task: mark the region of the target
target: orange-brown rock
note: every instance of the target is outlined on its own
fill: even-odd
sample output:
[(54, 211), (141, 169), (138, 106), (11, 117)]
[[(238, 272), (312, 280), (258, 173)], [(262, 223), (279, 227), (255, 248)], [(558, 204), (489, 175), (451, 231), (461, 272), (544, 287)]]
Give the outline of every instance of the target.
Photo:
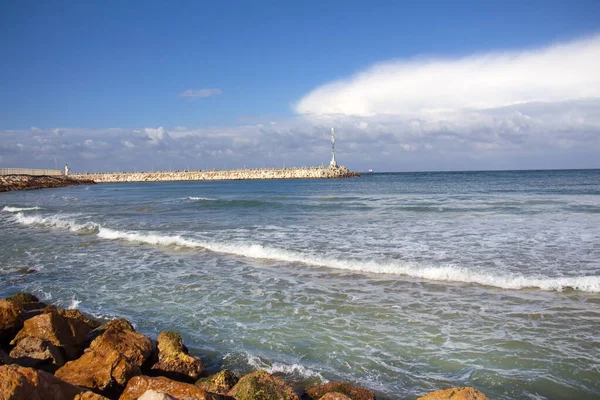
[(90, 329), (95, 329), (101, 326), (100, 322), (87, 316), (76, 309), (67, 309), (57, 308), (54, 306), (49, 306), (44, 309), (44, 312), (49, 312), (54, 310), (64, 317), (80, 321), (88, 325)]
[(178, 400), (170, 395), (152, 390), (148, 390), (142, 394), (143, 395), (138, 398), (138, 400)]
[(10, 342), (23, 326), (24, 320), (21, 306), (13, 302), (6, 300), (0, 300), (0, 344)]
[(151, 354), (154, 346), (150, 340), (143, 335), (134, 331), (132, 325), (128, 324), (113, 324), (92, 342), (90, 346), (80, 358), (66, 364), (56, 372), (56, 376), (70, 383), (99, 392), (109, 397), (118, 397), (124, 388), (127, 381), (133, 377), (141, 374), (141, 367)]
[(110, 327), (100, 336), (95, 339), (90, 345), (89, 349), (97, 352), (101, 354), (110, 350), (114, 350), (126, 358), (136, 366), (141, 367), (149, 358), (154, 348), (152, 341), (143, 335), (132, 330), (126, 329), (117, 325)]
[(90, 391), (87, 391), (82, 393), (75, 396), (73, 400), (109, 400), (108, 398), (98, 394)]
[(94, 329), (89, 333), (88, 338), (89, 342), (93, 341), (96, 337), (100, 336), (107, 330), (112, 327), (118, 328), (122, 330), (126, 330), (135, 331), (134, 327), (130, 322), (122, 318), (109, 321), (102, 325)]
[(114, 349), (104, 349), (101, 351), (86, 351), (79, 359), (67, 363), (55, 372), (56, 377), (75, 385), (99, 392), (108, 397), (117, 397), (131, 378), (137, 375), (141, 374), (140, 368)]
[(90, 329), (88, 325), (81, 321), (75, 319), (64, 317), (54, 310), (50, 310), (25, 321), (23, 327), (11, 342), (12, 345), (16, 345), (21, 340), (27, 337), (39, 338), (49, 342), (58, 347), (63, 349), (66, 355), (67, 359), (75, 359), (81, 353), (82, 345), (85, 341), (88, 333)]
[(348, 397), (353, 400), (375, 400), (375, 394), (369, 390), (343, 382), (330, 382), (323, 385), (312, 387), (307, 389), (304, 396), (305, 399), (318, 400), (328, 393), (340, 393)]
[(229, 370), (225, 369), (211, 376), (199, 379), (195, 384), (198, 387), (208, 392), (225, 395), (234, 387), (239, 380), (235, 374)]
[(0, 366), (0, 400), (59, 400), (74, 399), (78, 394), (82, 392), (82, 389), (61, 380), (51, 374), (46, 372), (19, 366), (15, 364)]
[(326, 394), (319, 399), (321, 400), (351, 400), (350, 397), (349, 397), (344, 394), (336, 392), (335, 392), (326, 393)]
[(65, 363), (64, 358), (59, 348), (48, 341), (35, 337), (25, 337), (19, 341), (15, 347), (10, 351), (10, 357), (18, 364), (27, 367), (33, 367), (43, 369), (52, 372)]
[(162, 375), (177, 380), (193, 382), (199, 378), (204, 371), (204, 365), (200, 359), (189, 355), (187, 349), (183, 344), (180, 333), (168, 331), (162, 331), (157, 338), (158, 346), (158, 362), (152, 366), (152, 372), (157, 375)]
[(488, 398), (481, 392), (471, 387), (464, 387), (460, 388), (454, 388), (443, 390), (436, 391), (429, 394), (425, 396), (419, 398), (416, 400), (488, 400)]
[(267, 372), (262, 370), (243, 376), (233, 388), (228, 392), (227, 396), (233, 397), (238, 400), (299, 400), (298, 396), (291, 387), (278, 378), (273, 376)]
[(183, 398), (193, 400), (216, 400), (217, 397), (191, 384), (179, 382), (163, 377), (136, 376), (129, 381), (119, 400), (135, 400), (142, 396), (146, 391), (151, 390), (178, 398)]

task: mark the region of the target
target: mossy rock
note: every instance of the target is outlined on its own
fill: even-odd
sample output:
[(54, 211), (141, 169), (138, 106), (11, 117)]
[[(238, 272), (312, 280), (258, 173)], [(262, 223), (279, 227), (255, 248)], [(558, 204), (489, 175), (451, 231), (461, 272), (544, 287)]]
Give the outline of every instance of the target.
[(195, 385), (204, 390), (208, 392), (225, 395), (236, 385), (239, 379), (234, 373), (226, 369), (208, 377), (202, 378), (196, 381)]
[(348, 397), (352, 400), (375, 400), (375, 396), (374, 393), (366, 389), (343, 382), (330, 382), (323, 385), (317, 386), (307, 389), (303, 397), (306, 400), (318, 400), (329, 393), (337, 393), (342, 394)]
[(237, 384), (227, 393), (227, 396), (233, 397), (239, 400), (299, 400), (298, 395), (294, 392), (292, 388), (279, 379), (264, 371), (257, 371), (241, 378)]
[(35, 296), (28, 293), (18, 292), (13, 295), (7, 298), (6, 299), (6, 300), (18, 305), (21, 306), (28, 303), (38, 303), (39, 299)]

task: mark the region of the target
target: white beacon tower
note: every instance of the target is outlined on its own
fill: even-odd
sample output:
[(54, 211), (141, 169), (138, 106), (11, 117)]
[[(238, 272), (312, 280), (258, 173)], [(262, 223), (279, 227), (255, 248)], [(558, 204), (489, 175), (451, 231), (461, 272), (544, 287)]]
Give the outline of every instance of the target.
[(330, 162), (330, 167), (333, 168), (337, 168), (338, 166), (335, 157), (335, 137), (334, 128), (331, 128), (331, 133), (332, 153), (332, 158)]

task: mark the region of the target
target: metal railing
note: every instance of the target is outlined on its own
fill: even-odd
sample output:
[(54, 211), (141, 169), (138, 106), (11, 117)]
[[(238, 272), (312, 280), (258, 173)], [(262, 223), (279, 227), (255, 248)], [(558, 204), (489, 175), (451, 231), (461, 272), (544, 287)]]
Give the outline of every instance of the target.
[(40, 176), (44, 175), (53, 176), (58, 176), (62, 175), (62, 171), (53, 169), (39, 169), (17, 168), (0, 168), (0, 175), (31, 175)]

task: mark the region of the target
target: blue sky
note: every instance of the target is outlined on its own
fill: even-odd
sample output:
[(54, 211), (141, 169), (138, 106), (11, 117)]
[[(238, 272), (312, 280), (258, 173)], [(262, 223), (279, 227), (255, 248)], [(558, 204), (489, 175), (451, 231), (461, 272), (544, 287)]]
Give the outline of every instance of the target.
[[(569, 48), (525, 62), (513, 61), (558, 45), (575, 46), (600, 34), (600, 1), (460, 2), (377, 2), (328, 1), (314, 2), (183, 2), (1, 1), (0, 6), (0, 134), (4, 139), (0, 149), (0, 165), (46, 166), (55, 159), (88, 169), (150, 169), (148, 157), (155, 168), (195, 166), (221, 168), (229, 160), (229, 166), (327, 163), (326, 126), (333, 125), (339, 128), (342, 162), (350, 167), (386, 170), (600, 167), (598, 124), (598, 84), (590, 70), (598, 59), (596, 41), (582, 45), (583, 51)], [(528, 83), (496, 98), (497, 86), (481, 91), (493, 79), (506, 84), (515, 71), (530, 70), (544, 63), (540, 74), (553, 83), (571, 73), (587, 78), (542, 90), (546, 82), (525, 77)], [(495, 61), (476, 86), (456, 96), (477, 99), (469, 103), (440, 92), (445, 80), (469, 80), (473, 66), (460, 60), (486, 58), (491, 53)], [(502, 137), (507, 128), (496, 121), (502, 117), (514, 125), (515, 112), (537, 122), (528, 124), (529, 135), (516, 141), (490, 140), (490, 128)], [(578, 117), (546, 140), (532, 130), (545, 130), (559, 114)], [(546, 70), (549, 62), (562, 65), (562, 58), (585, 52), (581, 62), (560, 70)], [(480, 143), (482, 132), (488, 135), (485, 146), (459, 148), (460, 142)], [(546, 113), (539, 103), (561, 104), (560, 112)], [(565, 143), (564, 129), (572, 129), (577, 143)], [(505, 108), (527, 103), (529, 113)], [(458, 140), (438, 140), (446, 130)], [(486, 121), (466, 127), (464, 120)], [(414, 134), (415, 121), (426, 127)], [(406, 88), (412, 82), (421, 82), (420, 88)], [(386, 82), (398, 90), (385, 92)], [(440, 97), (448, 100), (430, 108)], [(426, 85), (441, 76), (434, 87)], [(383, 67), (386, 77), (377, 74)]]

